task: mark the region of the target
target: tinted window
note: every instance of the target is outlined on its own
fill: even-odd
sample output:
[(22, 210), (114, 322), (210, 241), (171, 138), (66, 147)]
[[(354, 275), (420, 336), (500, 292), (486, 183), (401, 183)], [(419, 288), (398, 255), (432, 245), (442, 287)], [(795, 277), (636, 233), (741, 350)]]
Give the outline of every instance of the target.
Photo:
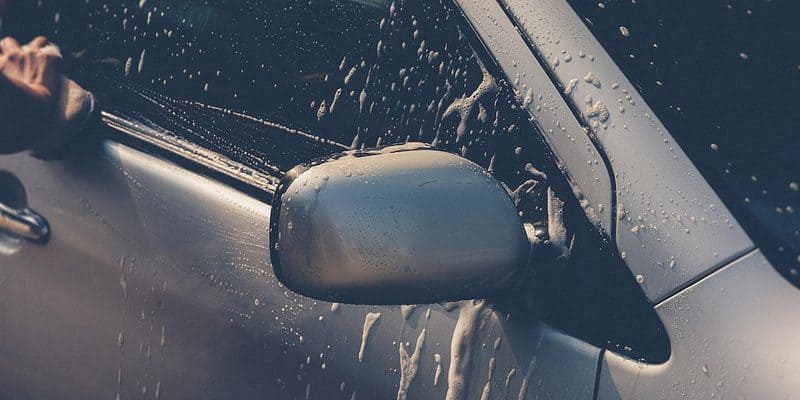
[[(510, 107), (512, 100), (483, 67), (458, 26), (460, 15), (446, 2), (363, 0), (335, 0), (274, 2), (255, 0), (131, 0), (118, 2), (45, 0), (14, 3), (7, 31), (24, 39), (46, 33), (68, 53), (73, 75), (103, 97), (104, 108), (198, 144), (240, 162), (275, 173), (317, 156), (348, 148), (420, 140), (464, 155), (488, 167), (497, 153), (495, 170), (505, 164), (527, 164), (516, 138), (526, 118)], [(517, 180), (523, 178), (516, 170), (508, 175)]]
[(748, 1), (744, 0), (679, 2), (665, 1), (595, 1), (570, 0), (571, 4), (588, 23), (589, 27), (654, 110), (761, 248), (781, 269), (785, 276), (797, 284), (800, 265), (800, 168), (796, 165), (800, 148), (800, 119), (798, 93), (800, 89), (800, 54), (796, 51), (800, 38), (800, 29), (796, 21), (799, 9), (796, 0)]
[(273, 173), (285, 171), (301, 162), (347, 148), (369, 147), (408, 141), (421, 141), (463, 155), (486, 167), (513, 188), (538, 175), (531, 165), (543, 166), (547, 154), (526, 114), (516, 106), (515, 96), (503, 80), (493, 76), (470, 44), (473, 38), (461, 31), (461, 13), (448, 1), (335, 0), (272, 2), (253, 0), (130, 0), (117, 2), (44, 0), (12, 3), (7, 32), (25, 40), (44, 33), (63, 48), (71, 74), (102, 97), (103, 108), (249, 165)]

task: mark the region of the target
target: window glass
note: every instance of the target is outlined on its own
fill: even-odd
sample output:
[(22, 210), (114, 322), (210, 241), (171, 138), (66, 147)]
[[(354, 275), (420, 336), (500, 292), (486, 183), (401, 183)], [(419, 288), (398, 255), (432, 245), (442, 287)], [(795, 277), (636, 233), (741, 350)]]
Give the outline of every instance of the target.
[(568, 0), (660, 118), (760, 247), (790, 281), (799, 284), (800, 254), (800, 169), (797, 164), (800, 147), (800, 119), (798, 93), (800, 89), (800, 54), (796, 50), (800, 37), (800, 26), (796, 21), (798, 2), (787, 0), (763, 1), (737, 0), (681, 1), (603, 1)]
[(498, 165), (524, 158), (514, 138), (520, 129), (520, 112), (501, 112), (513, 103), (484, 68), (457, 25), (459, 16), (448, 2), (365, 0), (264, 1), (258, 0), (131, 0), (114, 2), (96, 1), (43, 0), (14, 3), (7, 32), (25, 39), (43, 33), (63, 47), (74, 75), (102, 97), (104, 108), (164, 130), (246, 164), (273, 172), (283, 171), (300, 162), (344, 148), (369, 146), (408, 141), (420, 141), (463, 154), (488, 167), (498, 152)]
[(547, 152), (526, 112), (517, 107), (515, 94), (501, 77), (492, 74), (470, 44), (476, 39), (462, 31), (463, 17), (451, 1), (326, 0), (273, 2), (258, 0), (147, 0), (97, 1), (38, 0), (12, 2), (4, 34), (16, 35), (21, 42), (43, 34), (62, 47), (68, 72), (100, 97), (102, 108), (266, 172), (279, 173), (309, 159), (348, 149), (418, 140), (467, 157), (493, 172), (512, 189), (541, 175), (536, 168), (548, 160)]

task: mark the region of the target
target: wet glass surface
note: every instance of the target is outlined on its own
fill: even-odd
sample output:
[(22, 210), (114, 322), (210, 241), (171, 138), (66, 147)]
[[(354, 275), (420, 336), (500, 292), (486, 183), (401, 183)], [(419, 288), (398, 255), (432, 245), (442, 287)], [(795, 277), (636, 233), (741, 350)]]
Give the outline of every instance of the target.
[(24, 39), (43, 33), (62, 46), (74, 75), (100, 96), (104, 107), (127, 117), (167, 131), (240, 162), (276, 174), (308, 159), (352, 147), (367, 147), (409, 141), (422, 141), (463, 155), (495, 171), (505, 169), (510, 186), (524, 181), (525, 164), (544, 156), (532, 146), (522, 146), (533, 130), (524, 113), (515, 108), (513, 92), (487, 75), (458, 26), (457, 16), (449, 2), (328, 1), (275, 3), (249, 0), (205, 1), (122, 1), (117, 3), (46, 1), (16, 5), (15, 16), (7, 31)]
[(16, 2), (7, 32), (25, 40), (44, 33), (63, 48), (70, 73), (100, 97), (102, 107), (144, 125), (191, 142), (261, 171), (277, 175), (300, 163), (346, 149), (416, 141), (462, 155), (490, 170), (512, 190), (525, 182), (542, 177), (536, 169), (553, 162), (528, 114), (517, 106), (517, 95), (503, 79), (493, 76), (473, 50), (469, 37), (461, 29), (461, 14), (450, 1), (363, 1), (267, 2), (251, 0), (184, 1), (166, 0), (73, 3), (60, 0), (44, 0), (32, 3)]

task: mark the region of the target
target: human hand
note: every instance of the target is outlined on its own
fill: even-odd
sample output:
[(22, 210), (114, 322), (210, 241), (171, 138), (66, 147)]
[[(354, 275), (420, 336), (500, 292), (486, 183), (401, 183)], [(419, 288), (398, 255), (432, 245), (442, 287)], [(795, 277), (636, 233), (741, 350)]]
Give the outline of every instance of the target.
[(58, 67), (62, 57), (57, 47), (51, 44), (43, 37), (38, 37), (22, 47), (14, 38), (6, 37), (0, 41), (0, 153), (16, 152), (27, 148), (48, 130), (53, 122), (53, 112), (60, 87), (60, 78)]

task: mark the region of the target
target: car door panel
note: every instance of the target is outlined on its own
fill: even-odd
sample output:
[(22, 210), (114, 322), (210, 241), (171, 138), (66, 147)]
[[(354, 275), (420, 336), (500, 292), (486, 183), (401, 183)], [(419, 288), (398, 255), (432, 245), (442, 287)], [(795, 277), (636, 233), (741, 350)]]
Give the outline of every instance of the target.
[[(43, 246), (26, 243), (18, 253), (1, 257), (2, 291), (0, 338), (4, 350), (0, 359), (3, 398), (95, 398), (99, 397), (224, 398), (389, 398), (397, 396), (402, 375), (416, 374), (407, 386), (409, 398), (442, 398), (447, 394), (449, 369), (458, 358), (471, 356), (471, 367), (465, 369), (463, 398), (477, 398), (487, 389), (492, 398), (516, 397), (525, 389), (528, 397), (591, 399), (599, 350), (533, 320), (515, 319), (487, 304), (473, 327), (473, 342), (451, 354), (452, 340), (465, 334), (458, 318), (466, 318), (457, 305), (425, 305), (414, 308), (335, 305), (292, 294), (273, 277), (267, 254), (269, 207), (266, 203), (176, 165), (121, 144), (105, 140), (97, 151), (77, 160), (47, 162), (24, 155), (0, 157), (0, 169), (14, 173), (26, 186), (29, 205), (45, 215), (52, 227), (52, 240)], [(363, 335), (367, 313), (381, 313), (370, 333)], [(361, 363), (358, 359), (363, 336), (366, 342)], [(401, 356), (400, 345), (410, 355), (408, 361)], [(460, 308), (476, 310), (471, 301)]]
[[(12, 383), (5, 388), (38, 388), (46, 392), (22, 397), (91, 398), (97, 395), (156, 390), (161, 368), (183, 373), (206, 370), (197, 362), (202, 352), (178, 352), (191, 357), (164, 357), (170, 334), (194, 336), (200, 344), (203, 335), (192, 335), (190, 328), (202, 329), (203, 321), (214, 321), (212, 310), (236, 309), (231, 297), (221, 297), (213, 284), (214, 271), (197, 267), (205, 265), (242, 265), (242, 259), (254, 260), (248, 264), (252, 275), (265, 266), (253, 252), (263, 253), (264, 244), (245, 235), (254, 224), (265, 223), (268, 207), (235, 191), (174, 167), (168, 167), (120, 145), (106, 143), (98, 154), (67, 162), (44, 162), (25, 155), (3, 157), (0, 167), (17, 175), (26, 185), (31, 206), (46, 216), (52, 226), (52, 240), (45, 246), (26, 245), (17, 253), (2, 260), (10, 290), (4, 293), (4, 343), (18, 355), (13, 359), (4, 359), (5, 375)], [(184, 331), (166, 323), (174, 310), (176, 320), (188, 322)], [(201, 318), (180, 314), (180, 310), (202, 309)], [(21, 375), (15, 366), (33, 362), (28, 375)], [(180, 340), (173, 341), (180, 349)]]
[(669, 360), (662, 364), (640, 363), (609, 352), (604, 355), (599, 380), (598, 399), (662, 398), (669, 399), (747, 398), (793, 398), (798, 392), (799, 381), (793, 376), (800, 363), (793, 350), (800, 346), (800, 340), (796, 334), (800, 326), (796, 314), (800, 299), (797, 289), (784, 279), (757, 249), (736, 260), (657, 306), (656, 310), (667, 326), (673, 351)]

